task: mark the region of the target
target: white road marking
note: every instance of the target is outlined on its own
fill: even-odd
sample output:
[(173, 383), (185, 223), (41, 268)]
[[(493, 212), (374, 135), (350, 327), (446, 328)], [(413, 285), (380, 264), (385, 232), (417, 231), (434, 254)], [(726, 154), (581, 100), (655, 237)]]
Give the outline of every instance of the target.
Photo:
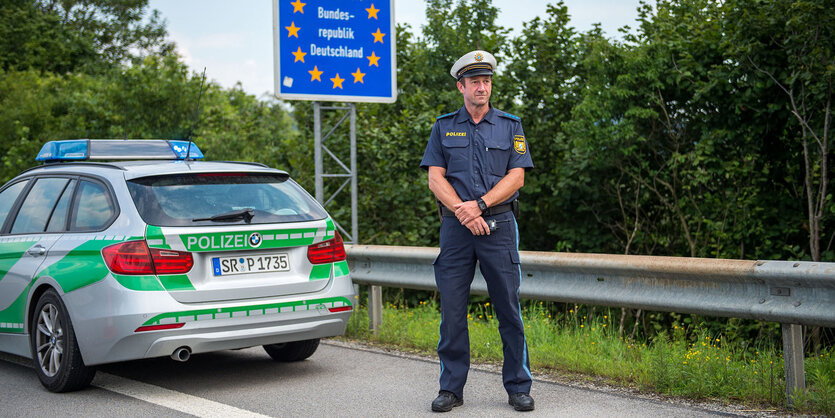
[(99, 371), (92, 385), (100, 388), (171, 409), (199, 417), (267, 417), (267, 416), (228, 405), (191, 395), (106, 373)]

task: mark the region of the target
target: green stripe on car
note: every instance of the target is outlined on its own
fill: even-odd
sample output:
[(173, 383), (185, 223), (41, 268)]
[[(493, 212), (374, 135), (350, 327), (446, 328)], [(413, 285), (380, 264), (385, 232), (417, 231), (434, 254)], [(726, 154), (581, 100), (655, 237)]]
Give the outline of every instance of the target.
[(345, 276), (349, 274), (349, 270), (347, 261), (341, 261), (333, 264), (335, 269), (334, 273), (334, 277)]
[(330, 279), (331, 271), (332, 267), (332, 263), (326, 263), (328, 264), (313, 265), (310, 273), (309, 280), (315, 280)]
[(165, 236), (160, 227), (152, 225), (147, 225), (146, 230), (146, 241), (149, 247), (161, 249), (172, 249), (170, 245), (166, 243)]
[(11, 333), (18, 333), (22, 334), (24, 330), (23, 326), (26, 297), (28, 294), (31, 287), (31, 282), (11, 305), (6, 309), (0, 312), (0, 332)]
[(38, 242), (37, 238), (31, 240), (11, 242), (7, 241), (2, 242), (2, 252), (0, 252), (0, 282), (12, 267), (20, 260), (23, 255), (34, 243)]
[(155, 275), (123, 275), (113, 274), (114, 279), (124, 287), (131, 290), (142, 291), (161, 291), (165, 289)]
[(191, 290), (195, 290), (187, 275), (160, 275), (159, 278), (162, 284), (167, 291), (176, 291)]
[[(224, 232), (197, 234), (181, 234), (180, 238), (185, 246), (186, 251), (195, 252), (225, 251), (282, 248), (309, 245), (314, 243), (318, 228), (305, 228), (301, 229), (266, 230), (258, 231), (246, 231)], [(256, 246), (250, 243), (252, 235), (258, 233), (262, 238)]]
[[(110, 273), (102, 260), (101, 250), (105, 247), (120, 242), (137, 239), (137, 237), (122, 237), (118, 240), (113, 240), (114, 236), (98, 236), (81, 244), (70, 251), (62, 258), (39, 273), (37, 278), (46, 276), (51, 277), (58, 282), (64, 292), (67, 293), (102, 280)], [(112, 238), (107, 240), (103, 238)]]
[(193, 310), (160, 314), (155, 316), (141, 325), (145, 326), (172, 323), (193, 322), (240, 317), (271, 315), (295, 312), (348, 306), (352, 306), (351, 302), (346, 297), (334, 297), (302, 301), (298, 301), (235, 307), (211, 309)]
[(323, 264), (319, 265), (314, 265), (309, 276), (309, 280), (315, 280), (330, 279), (332, 268), (333, 270), (333, 276), (336, 277), (345, 276), (349, 274), (348, 263), (345, 261), (339, 261), (341, 262)]

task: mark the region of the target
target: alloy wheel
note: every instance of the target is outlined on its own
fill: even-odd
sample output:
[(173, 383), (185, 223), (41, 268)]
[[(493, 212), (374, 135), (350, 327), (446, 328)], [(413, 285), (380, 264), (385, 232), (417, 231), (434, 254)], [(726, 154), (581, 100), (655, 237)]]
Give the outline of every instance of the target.
[(64, 352), (64, 345), (65, 341), (62, 320), (59, 309), (54, 305), (50, 303), (43, 305), (38, 315), (35, 343), (38, 361), (42, 371), (46, 376), (53, 377), (60, 371)]

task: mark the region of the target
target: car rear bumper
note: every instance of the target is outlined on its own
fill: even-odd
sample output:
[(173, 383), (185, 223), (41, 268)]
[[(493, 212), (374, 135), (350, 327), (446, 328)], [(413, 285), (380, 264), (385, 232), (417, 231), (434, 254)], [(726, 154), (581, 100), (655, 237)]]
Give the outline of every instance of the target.
[[(329, 285), (319, 292), (274, 298), (218, 303), (184, 304), (175, 300), (166, 292), (128, 291), (110, 277), (100, 282), (63, 295), (73, 323), (79, 345), (85, 364), (93, 365), (171, 355), (177, 348), (186, 347), (193, 353), (198, 353), (336, 336), (344, 333), (353, 308), (355, 294), (349, 276), (331, 278)], [(147, 331), (137, 330), (141, 327), (152, 327)], [(177, 328), (160, 329), (168, 326)]]
[[(344, 334), (350, 312), (309, 318), (300, 318), (293, 321), (271, 321), (256, 325), (248, 323), (235, 326), (217, 327), (206, 329), (181, 330), (173, 333), (158, 332), (150, 346), (142, 356), (146, 358), (171, 355), (177, 348), (186, 347), (193, 353), (209, 352), (218, 350), (235, 349), (255, 346), (329, 337)], [(114, 351), (129, 352), (133, 343), (130, 338), (124, 340), (124, 344), (119, 344)]]

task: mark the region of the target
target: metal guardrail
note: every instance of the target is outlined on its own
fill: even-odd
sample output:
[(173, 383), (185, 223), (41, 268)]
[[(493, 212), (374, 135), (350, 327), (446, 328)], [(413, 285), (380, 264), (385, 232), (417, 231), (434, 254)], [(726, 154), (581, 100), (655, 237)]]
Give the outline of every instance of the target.
[[(782, 323), (783, 329), (783, 343), (786, 372), (787, 395), (805, 388), (801, 325), (835, 327), (835, 263), (764, 261), (542, 252), (522, 252), (520, 256), (522, 268), (521, 298), (531, 299), (749, 319)], [(372, 285), (369, 304), (372, 328), (376, 328), (381, 320), (382, 303), (378, 286), (430, 290), (436, 290), (432, 263), (439, 252), (439, 248), (352, 245), (346, 246), (352, 279), (356, 283)], [(471, 289), (474, 294), (487, 294), (486, 284), (478, 269)]]

